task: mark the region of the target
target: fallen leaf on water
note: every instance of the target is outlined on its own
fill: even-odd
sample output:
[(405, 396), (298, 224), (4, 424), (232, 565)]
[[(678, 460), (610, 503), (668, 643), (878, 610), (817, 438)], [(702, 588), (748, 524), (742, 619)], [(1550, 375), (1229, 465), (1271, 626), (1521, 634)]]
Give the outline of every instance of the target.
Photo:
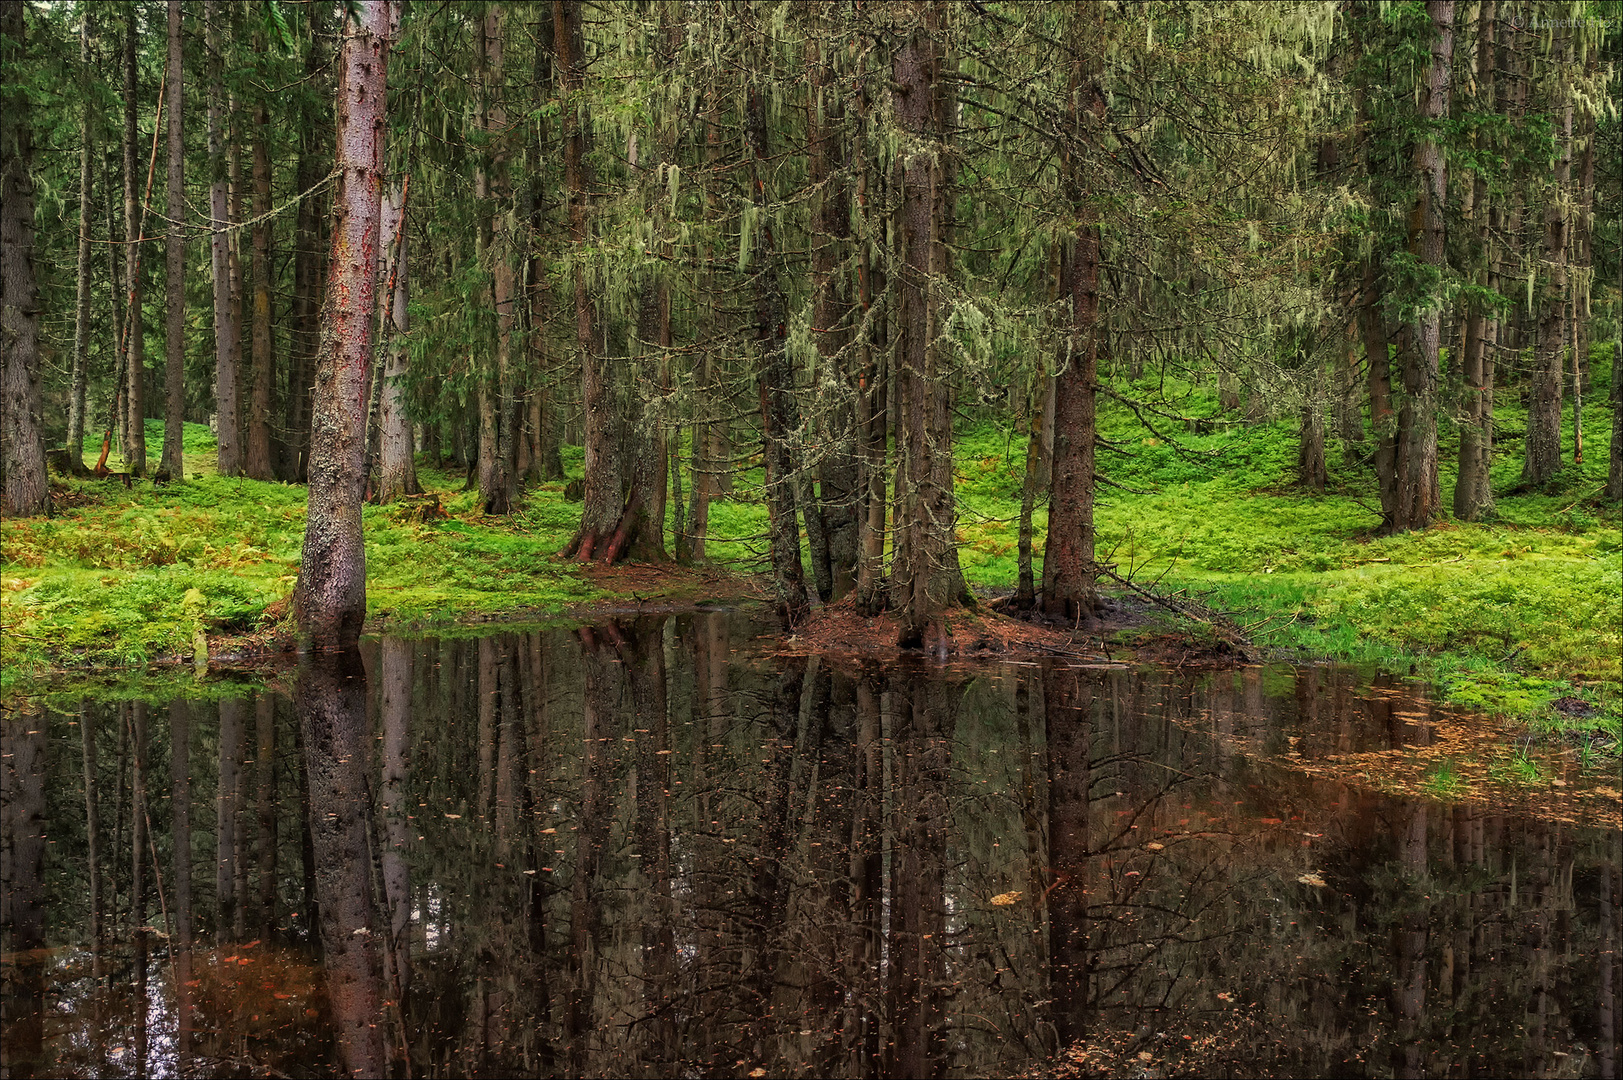
[(1232, 1002), (1233, 998), (1232, 994), (1225, 992), (1217, 992), (1216, 997), (1220, 1000), (1226, 1002)]
[(767, 1072), (764, 1068), (758, 1067), (746, 1074), (750, 1077), (763, 1077), (767, 1075)]
[(1140, 1051), (1137, 1055), (1137, 1057), (1140, 1061), (1147, 1062), (1151, 1061), (1153, 1059), (1153, 1055), (1149, 1052), (1145, 1051)]
[(553, 835), (558, 831), (554, 828), (549, 828), (541, 830), (541, 835)]
[(444, 816), (448, 819), (455, 820), (460, 819), (462, 815), (458, 814), (446, 813)]
[(1327, 882), (1316, 872), (1309, 872), (1298, 877), (1297, 882), (1316, 887), (1327, 887)]
[(1144, 845), (1147, 850), (1154, 851), (1159, 851), (1164, 849), (1164, 845), (1157, 842), (1151, 842)]
[(1018, 902), (1022, 895), (1021, 891), (1013, 891), (1000, 894), (991, 898), (991, 904), (998, 906), (1009, 906)]

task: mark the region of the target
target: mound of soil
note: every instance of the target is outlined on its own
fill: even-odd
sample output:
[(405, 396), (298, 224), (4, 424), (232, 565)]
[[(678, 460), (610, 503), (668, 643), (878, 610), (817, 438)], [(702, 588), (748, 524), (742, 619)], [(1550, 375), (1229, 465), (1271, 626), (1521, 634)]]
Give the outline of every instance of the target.
[[(948, 636), (946, 658), (956, 660), (1027, 655), (1056, 655), (1101, 662), (1111, 659), (1095, 644), (1087, 647), (1074, 641), (1072, 632), (1026, 622), (983, 607), (978, 610), (966, 609), (948, 613), (945, 620)], [(858, 613), (852, 596), (818, 608), (777, 650), (784, 655), (823, 655), (881, 659), (923, 655), (920, 649), (906, 650), (897, 647), (901, 620), (891, 611), (870, 617)]]

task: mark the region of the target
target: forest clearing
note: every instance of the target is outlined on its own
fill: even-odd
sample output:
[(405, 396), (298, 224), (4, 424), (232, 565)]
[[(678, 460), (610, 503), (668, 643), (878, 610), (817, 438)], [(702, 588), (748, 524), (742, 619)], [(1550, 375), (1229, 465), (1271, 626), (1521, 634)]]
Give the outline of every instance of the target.
[(1623, 784), (1623, 2), (1512, 0), (1035, 3), (1018, 0), (499, 0), (432, 4), (394, 0), (0, 0), (0, 710), (4, 731), (4, 1075), (1616, 1076), (1623, 1067)]

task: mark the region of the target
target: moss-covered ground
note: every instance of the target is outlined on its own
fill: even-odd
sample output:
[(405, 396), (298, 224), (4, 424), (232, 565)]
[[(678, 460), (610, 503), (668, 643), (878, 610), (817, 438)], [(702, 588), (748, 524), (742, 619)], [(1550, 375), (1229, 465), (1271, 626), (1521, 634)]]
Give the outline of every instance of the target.
[[(1499, 391), (1495, 514), (1482, 524), (1443, 521), (1420, 534), (1380, 537), (1372, 471), (1331, 442), (1329, 489), (1321, 495), (1295, 486), (1296, 423), (1254, 422), (1218, 410), (1209, 390), (1156, 381), (1171, 403), (1152, 434), (1125, 408), (1102, 402), (1103, 468), (1112, 485), (1101, 488), (1097, 515), (1101, 557), (1137, 582), (1189, 593), (1231, 616), (1258, 644), (1285, 655), (1372, 663), (1434, 679), (1452, 702), (1554, 728), (1590, 729), (1616, 743), (1620, 716), (1623, 547), (1617, 508), (1598, 501), (1606, 470), (1608, 358), (1596, 355), (1584, 419), (1588, 455), (1541, 491), (1518, 491), (1523, 413), (1515, 390)], [(299, 486), (218, 477), (209, 430), (188, 425), (185, 483), (60, 481), (55, 517), (1, 522), (0, 598), (7, 688), (61, 666), (134, 665), (191, 652), (194, 635), (254, 637), (293, 589), (304, 525), (304, 490)], [(421, 467), (420, 477), (448, 514), (421, 522), (399, 508), (367, 506), (368, 605), (373, 624), (441, 629), (458, 622), (557, 613), (606, 598), (604, 582), (552, 557), (571, 535), (580, 513), (559, 481), (530, 489), (511, 518), (486, 519), (458, 473)], [(1024, 454), (1024, 433), (971, 416), (957, 438), (960, 555), (969, 581), (982, 592), (1008, 589), (1016, 579), (1016, 532)], [(760, 570), (765, 518), (757, 471), (742, 474), (733, 497), (712, 507), (710, 557), (722, 569)], [(1441, 482), (1445, 505), (1452, 491), (1456, 434), (1444, 425)], [(155, 460), (162, 425), (149, 421), (148, 442)], [(566, 469), (579, 476), (579, 449), (565, 450)], [(1036, 550), (1040, 556), (1046, 518), (1038, 509)]]

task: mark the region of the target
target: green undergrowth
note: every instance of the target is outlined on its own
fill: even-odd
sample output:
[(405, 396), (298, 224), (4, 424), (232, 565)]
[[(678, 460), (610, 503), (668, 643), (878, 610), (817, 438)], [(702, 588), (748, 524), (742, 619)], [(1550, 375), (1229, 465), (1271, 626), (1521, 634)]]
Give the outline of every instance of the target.
[[(1295, 487), (1296, 421), (1253, 422), (1217, 408), (1212, 388), (1148, 380), (1131, 391), (1165, 395), (1152, 433), (1127, 409), (1101, 398), (1102, 474), (1096, 511), (1099, 556), (1138, 584), (1190, 595), (1231, 616), (1255, 642), (1283, 656), (1369, 663), (1431, 679), (1452, 704), (1523, 719), (1536, 729), (1617, 739), (1623, 704), (1623, 615), (1620, 611), (1623, 547), (1617, 508), (1597, 500), (1605, 476), (1609, 357), (1597, 355), (1584, 420), (1590, 454), (1541, 491), (1518, 491), (1524, 413), (1515, 387), (1497, 392), (1499, 436), (1493, 480), (1498, 505), (1489, 520), (1471, 525), (1444, 520), (1420, 533), (1381, 538), (1372, 469), (1331, 442), (1329, 487), (1322, 495)], [(134, 665), (188, 651), (199, 626), (212, 636), (262, 633), (264, 612), (289, 596), (295, 581), (304, 524), (303, 488), (213, 475), (214, 443), (206, 428), (188, 424), (186, 484), (64, 481), (64, 506), (53, 519), (4, 521), (0, 592), (4, 621), (7, 687), (31, 668), (61, 663)], [(367, 506), (368, 604), (375, 625), (442, 629), (460, 622), (548, 615), (601, 596), (573, 564), (553, 559), (577, 526), (581, 505), (566, 500), (564, 480), (529, 489), (510, 518), (485, 518), (462, 473), (419, 468), (423, 485), (438, 494), (447, 516), (416, 522), (401, 508)], [(959, 554), (967, 579), (981, 593), (1011, 589), (1017, 578), (1017, 529), (1025, 451), (1024, 434), (1004, 422), (970, 417), (956, 434)], [(758, 459), (739, 472), (732, 495), (711, 504), (708, 561), (742, 573), (765, 569), (766, 521)], [(1457, 434), (1445, 424), (1440, 455), (1445, 506), (1453, 489)], [(1033, 522), (1038, 574), (1047, 514), (1040, 506)], [(580, 477), (581, 450), (570, 446), (563, 453), (569, 478)], [(147, 431), (154, 462), (162, 431), (154, 420)], [(94, 462), (100, 440), (85, 448)]]

